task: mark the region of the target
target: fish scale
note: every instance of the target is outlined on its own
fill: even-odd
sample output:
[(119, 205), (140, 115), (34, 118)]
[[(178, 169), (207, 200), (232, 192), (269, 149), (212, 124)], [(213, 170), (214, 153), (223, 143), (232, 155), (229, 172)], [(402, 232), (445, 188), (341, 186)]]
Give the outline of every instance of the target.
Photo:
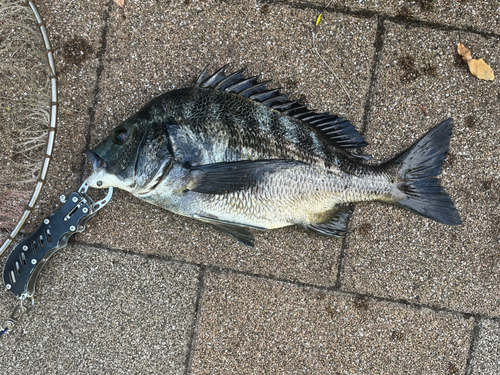
[[(228, 145), (235, 156), (240, 154), (240, 158), (229, 160), (217, 152), (211, 152), (212, 159), (203, 161), (207, 163), (222, 162), (262, 158), (294, 158), (305, 159), (309, 162), (315, 162), (323, 164), (327, 160), (333, 165), (334, 155), (326, 151), (329, 147), (328, 139), (323, 134), (316, 132), (314, 128), (303, 127), (303, 123), (291, 117), (283, 116), (278, 112), (251, 100), (229, 93), (222, 92), (207, 88), (203, 89), (188, 88), (180, 92), (173, 92), (184, 100), (195, 102), (197, 110), (180, 115), (182, 103), (169, 97), (171, 93), (157, 99), (160, 103), (163, 100), (165, 111), (182, 120), (182, 126), (178, 127), (180, 131), (184, 130), (188, 133), (194, 126), (197, 133), (204, 134), (208, 132), (213, 134), (213, 149), (217, 148), (221, 138), (214, 136), (223, 129), (227, 129), (229, 134), (234, 127), (242, 130), (231, 134)], [(204, 129), (200, 132), (197, 126), (200, 118), (204, 120)], [(267, 147), (263, 145), (274, 145), (277, 147)], [(191, 126), (184, 126), (188, 121)], [(315, 144), (315, 148), (308, 147)]]
[[(226, 195), (214, 195), (208, 197), (204, 194), (199, 194), (198, 199), (203, 200), (203, 210), (200, 214), (209, 216), (216, 212), (220, 220), (231, 220), (250, 226), (256, 226), (264, 228), (277, 228), (295, 223), (305, 226), (318, 223), (314, 220), (318, 215), (322, 216), (323, 212), (331, 210), (334, 205), (358, 201), (385, 200), (389, 199), (392, 184), (388, 183), (387, 178), (381, 174), (378, 178), (372, 177), (369, 183), (361, 177), (345, 174), (339, 176), (324, 169), (303, 164), (297, 167), (302, 170), (289, 170), (283, 173), (274, 173), (268, 178), (263, 179), (262, 183), (251, 189), (230, 193)], [(369, 165), (365, 173), (370, 169)]]
[(256, 77), (244, 78), (240, 70), (226, 77), (223, 68), (210, 76), (205, 68), (193, 86), (168, 92), (147, 103), (139, 112), (116, 127), (104, 141), (85, 153), (95, 168), (87, 181), (90, 186), (104, 188), (111, 186), (123, 189), (148, 202), (178, 214), (190, 217), (213, 225), (247, 246), (253, 246), (254, 240), (249, 228), (264, 230), (292, 225), (298, 225), (327, 236), (343, 236), (346, 231), (346, 221), (352, 211), (348, 204), (363, 201), (376, 201), (391, 204), (448, 225), (461, 224), (458, 212), (437, 179), (448, 151), (453, 124), (449, 118), (432, 129), (410, 148), (392, 159), (379, 165), (364, 164), (365, 157), (351, 151), (368, 145), (349, 121), (328, 113), (317, 113), (296, 101), (291, 101), (277, 89), (268, 90)]

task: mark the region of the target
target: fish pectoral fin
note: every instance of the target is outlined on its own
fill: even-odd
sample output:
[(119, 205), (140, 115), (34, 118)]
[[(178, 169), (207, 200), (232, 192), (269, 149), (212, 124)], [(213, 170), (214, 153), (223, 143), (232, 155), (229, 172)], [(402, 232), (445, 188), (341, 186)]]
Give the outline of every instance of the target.
[(322, 223), (313, 224), (305, 225), (305, 229), (306, 228), (322, 235), (334, 237), (338, 237), (339, 238), (345, 236), (346, 230), (346, 221), (348, 217), (352, 214), (352, 209), (347, 206), (337, 206), (333, 212), (331, 217), (329, 221)]
[(200, 193), (209, 194), (224, 194), (242, 190), (249, 189), (255, 186), (267, 176), (279, 170), (292, 168), (304, 163), (290, 160), (260, 160), (256, 161), (248, 160), (243, 161), (231, 162), (224, 162), (191, 167), (191, 169), (196, 175), (196, 182), (189, 190)]
[[(247, 226), (242, 226), (242, 225), (204, 216), (194, 215), (193, 218), (210, 224), (225, 233), (245, 246), (250, 247), (254, 247), (254, 238)], [(250, 226), (250, 228), (260, 230), (266, 230), (266, 228)]]

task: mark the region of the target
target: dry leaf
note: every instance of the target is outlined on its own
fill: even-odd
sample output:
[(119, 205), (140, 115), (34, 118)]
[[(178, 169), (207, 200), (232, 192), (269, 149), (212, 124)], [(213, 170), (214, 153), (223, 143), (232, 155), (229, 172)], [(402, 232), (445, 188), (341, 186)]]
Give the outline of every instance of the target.
[(469, 49), (460, 42), (457, 47), (457, 52), (461, 55), (463, 60), (468, 63), (469, 67), (471, 73), (479, 79), (484, 80), (494, 80), (494, 74), (492, 68), (482, 59), (473, 59)]
[(473, 59), (470, 61), (468, 61), (469, 67), (470, 70), (473, 75), (482, 80), (489, 80), (493, 81), (494, 79), (494, 74), (492, 68), (482, 59)]
[(458, 54), (462, 56), (463, 60), (467, 62), (468, 61), (472, 60), (472, 55), (470, 54), (470, 50), (464, 45), (465, 44), (459, 43), (457, 47)]
[(126, 0), (114, 0), (114, 2), (118, 4), (122, 9), (124, 9), (125, 1)]

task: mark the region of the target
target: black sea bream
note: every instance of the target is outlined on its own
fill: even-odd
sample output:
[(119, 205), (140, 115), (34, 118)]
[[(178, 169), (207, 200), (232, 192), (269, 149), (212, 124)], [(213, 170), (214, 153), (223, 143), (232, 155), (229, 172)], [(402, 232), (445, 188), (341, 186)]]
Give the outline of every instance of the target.
[(340, 117), (326, 113), (316, 113), (295, 101), (290, 101), (277, 90), (269, 90), (255, 78), (243, 78), (241, 70), (229, 76), (225, 76), (223, 68), (208, 78), (205, 70), (192, 87), (170, 91), (152, 100), (137, 113), (115, 128), (106, 139), (85, 155), (93, 164), (94, 172), (87, 180), (91, 187), (105, 188), (111, 186), (126, 190), (141, 199), (176, 213), (209, 223), (226, 232), (247, 246), (253, 246), (253, 238), (248, 228), (263, 230), (298, 225), (327, 236), (342, 236), (345, 232), (345, 222), (353, 210), (346, 204), (363, 201), (378, 201), (398, 206), (445, 224), (456, 225), (461, 223), (457, 210), (435, 176), (439, 175), (448, 149), (453, 126), (451, 118), (441, 122), (410, 148), (386, 163), (376, 166), (363, 163), (363, 158), (350, 152), (368, 144), (349, 122)]

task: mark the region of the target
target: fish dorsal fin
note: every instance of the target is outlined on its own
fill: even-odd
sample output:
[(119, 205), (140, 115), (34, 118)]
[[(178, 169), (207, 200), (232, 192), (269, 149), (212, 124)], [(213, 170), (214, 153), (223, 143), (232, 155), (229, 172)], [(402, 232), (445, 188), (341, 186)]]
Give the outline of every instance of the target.
[(224, 75), (227, 64), (209, 77), (207, 73), (208, 67), (205, 68), (195, 82), (195, 87), (210, 88), (222, 91), (231, 92), (242, 96), (276, 110), (283, 114), (300, 120), (305, 122), (324, 133), (330, 140), (333, 145), (345, 149), (363, 147), (367, 145), (363, 138), (351, 123), (341, 117), (327, 113), (316, 113), (297, 101), (290, 101), (287, 94), (281, 94), (279, 89), (268, 90), (265, 86), (270, 81), (262, 82), (258, 82), (258, 76), (247, 78), (243, 77), (242, 73), (245, 69), (243, 68), (228, 76)]

